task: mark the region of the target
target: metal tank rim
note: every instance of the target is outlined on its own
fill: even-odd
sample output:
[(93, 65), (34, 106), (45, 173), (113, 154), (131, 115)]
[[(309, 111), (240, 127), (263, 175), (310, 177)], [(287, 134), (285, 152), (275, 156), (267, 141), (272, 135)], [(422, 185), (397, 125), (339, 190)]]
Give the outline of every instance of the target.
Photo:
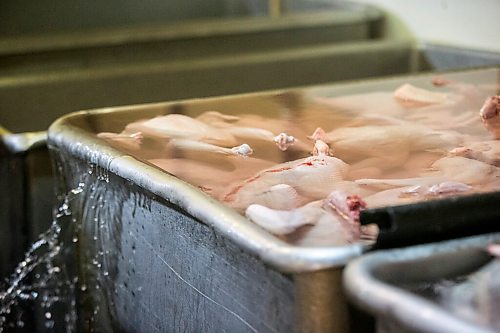
[(0, 126), (0, 142), (5, 146), (9, 153), (14, 154), (25, 153), (30, 150), (40, 147), (44, 147), (46, 145), (47, 133), (46, 131), (27, 132), (21, 133), (12, 133)]

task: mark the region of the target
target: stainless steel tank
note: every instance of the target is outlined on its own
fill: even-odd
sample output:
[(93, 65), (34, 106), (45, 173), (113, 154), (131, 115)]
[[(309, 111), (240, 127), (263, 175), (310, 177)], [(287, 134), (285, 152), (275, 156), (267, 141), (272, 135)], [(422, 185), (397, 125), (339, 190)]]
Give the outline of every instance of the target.
[[(86, 285), (86, 306), (93, 310), (97, 305), (102, 311), (97, 314), (84, 314), (86, 329), (95, 324), (102, 329), (136, 331), (152, 330), (165, 331), (193, 330), (214, 331), (276, 331), (323, 332), (349, 330), (349, 306), (342, 289), (341, 276), (345, 264), (372, 248), (358, 243), (335, 247), (303, 247), (291, 245), (271, 235), (236, 212), (194, 187), (155, 167), (117, 150), (97, 138), (95, 134), (104, 131), (116, 131), (132, 121), (180, 111), (188, 115), (196, 115), (208, 110), (217, 110), (224, 113), (259, 113), (269, 115), (301, 105), (293, 102), (301, 98), (301, 90), (285, 92), (281, 91), (78, 112), (59, 119), (49, 128), (49, 146), (61, 172), (60, 185), (64, 192), (74, 188), (83, 188), (82, 197), (74, 202), (73, 216), (82, 226), (77, 228), (81, 282)], [(429, 85), (434, 74), (307, 88), (312, 95), (338, 96), (356, 92), (378, 91), (384, 88), (392, 89), (405, 82)], [(498, 83), (497, 69), (447, 73), (446, 77), (451, 80), (469, 79), (467, 83), (480, 82)], [(449, 234), (440, 237), (455, 237), (451, 227)]]

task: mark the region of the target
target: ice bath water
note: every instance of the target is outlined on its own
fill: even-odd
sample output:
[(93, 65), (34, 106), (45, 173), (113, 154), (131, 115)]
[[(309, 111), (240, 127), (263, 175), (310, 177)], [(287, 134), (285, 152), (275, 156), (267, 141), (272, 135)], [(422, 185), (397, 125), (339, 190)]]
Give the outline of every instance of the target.
[[(496, 127), (500, 128), (500, 115), (481, 116), (484, 102), (499, 93), (498, 72), (492, 70), (443, 78), (417, 78), (408, 82), (395, 80), (378, 85), (368, 85), (366, 91), (355, 85), (341, 93), (327, 87), (215, 100), (138, 107), (135, 114), (123, 112), (129, 121), (121, 120), (119, 112), (102, 115), (103, 123), (97, 115), (88, 121), (92, 126), (91, 132), (111, 146), (148, 164), (156, 166), (196, 187), (242, 214), (265, 229), (297, 245), (315, 246), (336, 245), (340, 243), (319, 240), (324, 230), (314, 233), (316, 221), (332, 217), (318, 211), (333, 208), (336, 214), (342, 210), (329, 195), (335, 191), (344, 193), (344, 207), (356, 202), (359, 207), (376, 208), (408, 204), (453, 196), (500, 191), (500, 141), (496, 136)], [(296, 139), (293, 145), (281, 149), (279, 136)], [(240, 151), (247, 145), (254, 151), (248, 156)], [(304, 227), (307, 235), (290, 234)], [(294, 221), (293, 227), (285, 221)]]
[[(255, 112), (260, 115), (235, 112), (216, 115), (213, 109), (190, 111), (186, 109), (180, 112), (211, 129), (191, 128), (186, 119), (175, 114), (161, 117), (138, 120), (118, 129), (121, 134), (102, 136), (110, 145), (148, 163), (153, 164), (190, 183), (223, 202), (228, 192), (261, 171), (283, 163), (308, 157), (314, 151), (314, 141), (309, 138), (316, 128), (321, 127), (327, 132), (325, 140), (330, 146), (330, 154), (349, 164), (349, 175), (344, 179), (357, 183), (351, 188), (368, 198), (371, 207), (410, 202), (426, 199), (416, 195), (417, 190), (408, 187), (431, 184), (428, 177), (435, 176), (441, 180), (454, 181), (474, 186), (467, 193), (500, 190), (497, 168), (500, 163), (500, 145), (485, 128), (479, 116), (479, 111), (486, 97), (499, 93), (496, 85), (474, 85), (466, 81), (452, 83), (447, 87), (426, 90), (438, 101), (411, 101), (412, 90), (408, 101), (396, 98), (393, 90), (382, 90), (336, 97), (325, 97), (325, 92), (297, 95), (293, 104), (285, 107), (276, 104)], [(275, 134), (286, 132), (299, 140), (286, 151), (280, 151), (271, 140), (259, 131), (265, 131)], [(201, 142), (226, 149), (248, 143), (253, 149), (253, 154), (246, 158), (225, 153), (209, 147), (195, 144)], [(406, 186), (408, 191), (399, 196), (389, 192), (379, 193), (387, 189)], [(459, 169), (470, 170), (471, 174), (456, 176)], [(476, 171), (485, 174), (482, 179), (474, 178)], [(446, 195), (448, 190), (443, 188), (439, 194)], [(461, 190), (449, 193), (458, 195)], [(140, 134), (140, 140), (134, 136)], [(485, 175), (491, 171), (491, 177)]]

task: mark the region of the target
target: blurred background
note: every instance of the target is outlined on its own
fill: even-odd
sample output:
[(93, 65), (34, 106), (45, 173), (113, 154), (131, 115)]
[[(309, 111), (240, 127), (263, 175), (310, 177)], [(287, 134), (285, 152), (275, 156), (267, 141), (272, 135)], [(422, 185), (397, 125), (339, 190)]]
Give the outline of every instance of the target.
[[(216, 0), (208, 1), (194, 0), (189, 2), (177, 0), (164, 1), (154, 0), (136, 1), (132, 0), (118, 1), (68, 1), (58, 0), (30, 1), (24, 0), (20, 1), (4, 0), (0, 5), (0, 33), (2, 37), (17, 36), (28, 34), (34, 34), (92, 30), (103, 28), (172, 23), (189, 20), (204, 19), (214, 19), (226, 17), (263, 16), (268, 15), (274, 1), (256, 0)], [(500, 25), (497, 15), (500, 10), (500, 3), (495, 0), (480, 0), (476, 1), (458, 0), (424, 0), (420, 1), (390, 0), (357, 0), (357, 2), (372, 4), (392, 12), (402, 19), (420, 41), (434, 43), (444, 43), (461, 47), (493, 51), (500, 51), (498, 36)], [(337, 1), (301, 0), (303, 1), (281, 1), (281, 7), (286, 10), (306, 11), (331, 8)]]
[(359, 2), (372, 4), (388, 10), (400, 18), (421, 43), (441, 44), (463, 48), (496, 52), (500, 52), (500, 43), (497, 38), (500, 30), (500, 24), (496, 14), (500, 9), (500, 2), (495, 0), (481, 0), (477, 1), (457, 0), (424, 0), (420, 1), (390, 0), (364, 0)]
[(18, 1), (4, 0), (0, 5), (0, 124), (11, 132), (44, 130), (56, 117), (71, 111), (89, 108), (228, 94), (429, 70), (460, 68), (497, 63), (500, 46), (497, 36), (500, 24), (495, 15), (500, 11), (500, 3), (495, 0), (468, 1), (464, 0), (384, 1), (283, 0), (141, 1), (64, 1), (60, 0)]

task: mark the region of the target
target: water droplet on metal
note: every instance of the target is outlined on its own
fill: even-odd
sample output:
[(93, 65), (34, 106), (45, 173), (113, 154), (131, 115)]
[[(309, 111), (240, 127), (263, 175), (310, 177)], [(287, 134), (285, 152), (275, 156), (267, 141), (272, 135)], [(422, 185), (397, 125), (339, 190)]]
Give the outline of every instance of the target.
[(54, 321), (50, 320), (49, 320), (45, 322), (45, 327), (48, 329), (52, 329), (54, 326)]

